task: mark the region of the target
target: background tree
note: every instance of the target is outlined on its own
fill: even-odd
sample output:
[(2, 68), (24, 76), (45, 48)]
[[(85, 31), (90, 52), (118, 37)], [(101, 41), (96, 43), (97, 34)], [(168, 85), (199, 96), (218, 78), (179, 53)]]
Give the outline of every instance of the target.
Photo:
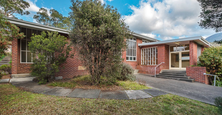
[(39, 23), (45, 25), (51, 25), (50, 22), (51, 21), (50, 17), (47, 12), (48, 12), (47, 9), (43, 8), (40, 8), (38, 12), (37, 11), (37, 15), (34, 15), (33, 18)]
[(71, 24), (70, 19), (69, 17), (65, 17), (60, 13), (56, 10), (54, 9), (50, 9), (50, 11), (48, 11), (48, 10), (44, 8), (40, 8), (36, 15), (33, 16), (34, 20), (35, 18), (37, 22), (41, 24), (55, 27), (66, 29), (70, 30), (71, 26), (70, 28)]
[(41, 35), (35, 35), (31, 37), (31, 42), (28, 44), (30, 49), (32, 53), (38, 55), (37, 58), (35, 55), (34, 58), (33, 63), (31, 66), (32, 73), (33, 75), (38, 76), (39, 83), (42, 84), (48, 82), (52, 77), (53, 79), (55, 75), (59, 70), (60, 65), (65, 62), (67, 58), (72, 57), (73, 57), (73, 54), (70, 53), (71, 49), (71, 44), (67, 42), (65, 37), (60, 35), (56, 32), (46, 32), (48, 33), (42, 32)]
[(200, 26), (207, 29), (208, 28), (212, 28), (216, 30), (217, 32), (222, 30), (222, 12), (221, 14), (222, 10), (222, 0), (197, 0), (199, 1), (202, 8), (202, 11), (200, 15), (201, 19), (199, 23)]
[(15, 13), (22, 15), (28, 15), (29, 13), (29, 12), (24, 10), (29, 7), (30, 7), (29, 3), (23, 0), (0, 0), (0, 10), (4, 15), (5, 16), (9, 17), (13, 16), (13, 18)]
[(73, 11), (70, 12), (71, 20), (74, 25), (72, 30), (70, 34), (73, 42), (77, 46), (79, 55), (82, 62), (89, 72), (91, 77), (92, 84), (96, 85), (102, 83), (104, 79), (102, 78), (106, 78), (107, 82), (115, 82), (116, 78), (119, 72), (119, 68), (122, 61), (121, 54), (122, 50), (125, 48), (126, 44), (124, 40), (126, 38), (130, 38), (130, 33), (129, 29), (125, 25), (124, 21), (121, 19), (121, 15), (117, 11), (117, 9), (113, 9), (113, 7), (109, 6), (102, 5), (98, 0), (86, 0), (82, 1), (76, 0), (72, 0), (72, 6), (69, 8)]

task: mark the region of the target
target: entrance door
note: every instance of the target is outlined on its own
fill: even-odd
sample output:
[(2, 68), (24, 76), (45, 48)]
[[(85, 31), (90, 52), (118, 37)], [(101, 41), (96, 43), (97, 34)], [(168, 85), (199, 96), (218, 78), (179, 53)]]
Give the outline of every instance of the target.
[(189, 66), (190, 59), (189, 58), (189, 51), (187, 52), (188, 51), (184, 51), (180, 52), (171, 52), (170, 55), (170, 69), (184, 69), (188, 66)]

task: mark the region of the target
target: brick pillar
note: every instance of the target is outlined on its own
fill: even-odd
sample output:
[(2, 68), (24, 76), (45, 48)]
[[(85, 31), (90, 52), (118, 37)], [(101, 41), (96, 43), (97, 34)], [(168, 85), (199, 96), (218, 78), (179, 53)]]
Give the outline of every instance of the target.
[(161, 63), (161, 62), (165, 62), (166, 63), (162, 64), (161, 69), (169, 69), (169, 46), (167, 45), (162, 45), (158, 46), (157, 50), (158, 48), (158, 61), (157, 65)]
[(12, 74), (17, 74), (18, 72), (17, 73), (18, 61), (18, 50), (19, 52), (18, 47), (18, 39), (15, 38), (12, 42), (12, 70), (11, 68)]
[(193, 65), (197, 65), (197, 44), (195, 42), (191, 41), (190, 41), (189, 45), (190, 53), (189, 51), (190, 59), (190, 66)]

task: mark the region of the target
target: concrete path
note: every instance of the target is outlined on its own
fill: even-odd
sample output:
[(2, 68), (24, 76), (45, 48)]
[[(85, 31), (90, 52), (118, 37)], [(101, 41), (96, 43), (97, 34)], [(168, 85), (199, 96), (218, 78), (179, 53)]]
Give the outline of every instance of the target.
[[(214, 100), (215, 98), (221, 96), (222, 98), (222, 87), (216, 87), (199, 83), (196, 82), (192, 83), (181, 81), (166, 79), (157, 78), (151, 77), (147, 75), (137, 74), (136, 76), (138, 81), (145, 81), (147, 85), (148, 86), (159, 89), (160, 90), (173, 94), (188, 98), (196, 100), (210, 104), (213, 104), (214, 106)], [(152, 92), (146, 91), (144, 92), (146, 92), (152, 95)]]
[(79, 88), (74, 89), (70, 89), (59, 87), (55, 87), (51, 88), (46, 86), (47, 85), (38, 85), (38, 83), (32, 81), (33, 79), (33, 77), (29, 77), (27, 78), (12, 78), (10, 81), (11, 84), (22, 89), (32, 92), (37, 93), (48, 95), (61, 96), (71, 97), (76, 98), (88, 98), (99, 99), (97, 98), (104, 99), (117, 99), (122, 100), (135, 99), (139, 99), (152, 98), (153, 96), (157, 96), (167, 94), (167, 93), (156, 89), (142, 90), (127, 90), (109, 91), (102, 91), (98, 89), (87, 89), (89, 90), (83, 89), (77, 89)]

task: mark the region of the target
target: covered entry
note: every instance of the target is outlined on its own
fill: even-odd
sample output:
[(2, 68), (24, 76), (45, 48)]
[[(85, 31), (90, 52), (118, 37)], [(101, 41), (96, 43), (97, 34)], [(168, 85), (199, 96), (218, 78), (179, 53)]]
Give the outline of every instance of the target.
[(170, 69), (184, 69), (188, 66), (190, 66), (190, 61), (189, 48), (189, 44), (185, 44), (187, 45), (170, 46), (170, 56), (169, 60), (170, 62), (169, 66), (170, 64)]

